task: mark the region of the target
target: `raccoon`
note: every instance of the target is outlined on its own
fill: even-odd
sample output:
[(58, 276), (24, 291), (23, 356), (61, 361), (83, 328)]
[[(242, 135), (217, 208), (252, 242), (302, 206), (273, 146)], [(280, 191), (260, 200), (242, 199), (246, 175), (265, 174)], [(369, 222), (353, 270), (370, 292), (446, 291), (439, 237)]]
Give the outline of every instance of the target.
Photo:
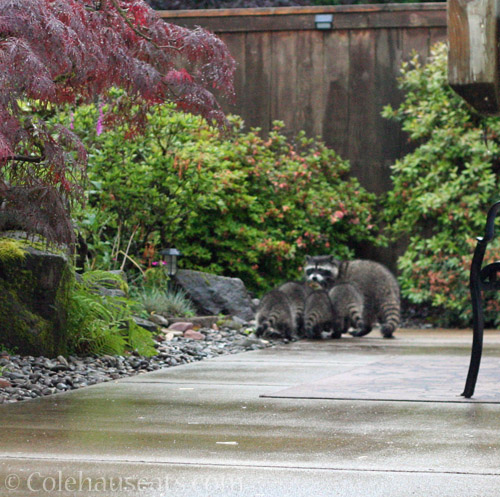
[(310, 284), (316, 284), (327, 290), (333, 286), (338, 277), (339, 269), (338, 261), (332, 256), (306, 256), (306, 262), (304, 268), (306, 280)]
[(386, 267), (376, 262), (367, 260), (340, 261), (331, 256), (320, 256), (316, 257), (307, 257), (305, 267), (307, 281), (318, 281), (324, 289), (329, 289), (337, 282), (351, 283), (362, 295), (364, 304), (363, 321), (363, 328), (352, 334), (356, 336), (364, 336), (370, 332), (375, 321), (380, 321), (382, 335), (386, 338), (392, 338), (393, 334), (400, 322), (400, 296), (399, 289), (396, 279)]
[[(307, 298), (305, 302), (304, 317), (304, 324), (305, 336), (308, 338), (321, 338), (321, 331), (331, 331), (333, 328), (333, 312), (331, 303), (328, 294), (325, 290), (314, 290)], [(340, 338), (341, 334), (335, 333), (331, 338)]]
[(279, 286), (278, 290), (284, 293), (288, 298), (292, 307), (296, 320), (296, 331), (299, 336), (304, 336), (304, 313), (305, 301), (307, 297), (313, 290), (306, 282), (286, 282)]
[(295, 336), (295, 328), (296, 318), (290, 301), (286, 294), (278, 290), (272, 290), (262, 298), (257, 308), (255, 320), (257, 325), (256, 332), (257, 337), (265, 334), (269, 336), (274, 336), (279, 335), (292, 340)]
[(359, 291), (353, 285), (346, 283), (341, 283), (332, 287), (328, 293), (332, 305), (333, 317), (333, 324), (334, 334), (338, 334), (347, 333), (351, 326), (359, 330), (364, 329), (363, 315), (364, 307), (363, 298)]

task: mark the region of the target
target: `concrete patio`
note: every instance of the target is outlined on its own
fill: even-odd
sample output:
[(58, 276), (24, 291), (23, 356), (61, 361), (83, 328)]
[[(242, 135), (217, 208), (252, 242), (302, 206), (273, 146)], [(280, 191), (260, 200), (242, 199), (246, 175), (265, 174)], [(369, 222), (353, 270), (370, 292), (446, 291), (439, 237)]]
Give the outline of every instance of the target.
[(471, 331), (427, 330), (400, 330), (395, 340), (383, 340), (376, 331), (362, 339), (346, 337), (339, 341), (307, 341), (181, 366), (33, 401), (0, 406), (0, 496), (191, 496), (368, 496), (379, 497), (406, 496), (498, 496), (500, 483), (500, 385), (500, 332), (486, 332), (483, 364), (474, 398), (469, 402), (459, 396), (467, 373), (471, 338)]

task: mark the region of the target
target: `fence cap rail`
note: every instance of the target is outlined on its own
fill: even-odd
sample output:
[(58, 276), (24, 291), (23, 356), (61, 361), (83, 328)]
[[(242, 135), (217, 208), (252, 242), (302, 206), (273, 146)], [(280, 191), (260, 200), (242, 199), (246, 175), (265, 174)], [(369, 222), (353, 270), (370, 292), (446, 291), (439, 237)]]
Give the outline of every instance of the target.
[(316, 30), (314, 19), (317, 14), (332, 14), (332, 25), (330, 31), (351, 29), (424, 28), (446, 27), (446, 3), (442, 3), (410, 4), (376, 4), (337, 6), (295, 7), (197, 10), (158, 11), (160, 16), (166, 21), (192, 28), (199, 25), (218, 34), (227, 33), (294, 31)]
[(171, 10), (161, 10), (157, 11), (160, 17), (169, 18), (197, 18), (218, 17), (259, 16), (303, 15), (307, 14), (330, 13), (355, 13), (388, 12), (407, 12), (430, 11), (446, 11), (446, 2), (434, 2), (436, 3), (378, 4), (368, 4), (306, 7), (275, 7), (220, 9)]

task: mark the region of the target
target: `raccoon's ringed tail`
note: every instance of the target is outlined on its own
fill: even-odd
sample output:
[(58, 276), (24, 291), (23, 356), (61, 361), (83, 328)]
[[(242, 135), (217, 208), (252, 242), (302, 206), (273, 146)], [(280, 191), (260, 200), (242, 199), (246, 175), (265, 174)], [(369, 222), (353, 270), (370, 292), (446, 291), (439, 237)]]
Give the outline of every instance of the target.
[(382, 335), (387, 336), (391, 335), (396, 330), (400, 323), (400, 308), (398, 304), (392, 303), (386, 303), (382, 305)]

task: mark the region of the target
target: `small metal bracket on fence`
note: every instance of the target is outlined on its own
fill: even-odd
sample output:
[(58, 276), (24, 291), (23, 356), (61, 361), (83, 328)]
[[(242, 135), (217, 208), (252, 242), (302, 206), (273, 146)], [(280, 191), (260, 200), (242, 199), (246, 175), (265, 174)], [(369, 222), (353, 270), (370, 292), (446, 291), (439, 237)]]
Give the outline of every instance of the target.
[(470, 289), (473, 313), (473, 339), (470, 363), (466, 384), (462, 396), (469, 398), (473, 395), (479, 371), (482, 353), (484, 326), (483, 297), (481, 293), (485, 290), (500, 290), (500, 281), (497, 279), (497, 275), (500, 271), (500, 261), (494, 262), (482, 268), (483, 260), (488, 243), (494, 239), (494, 224), (496, 216), (500, 209), (500, 202), (495, 202), (488, 212), (484, 237), (478, 237), (478, 242), (475, 249), (470, 271)]

